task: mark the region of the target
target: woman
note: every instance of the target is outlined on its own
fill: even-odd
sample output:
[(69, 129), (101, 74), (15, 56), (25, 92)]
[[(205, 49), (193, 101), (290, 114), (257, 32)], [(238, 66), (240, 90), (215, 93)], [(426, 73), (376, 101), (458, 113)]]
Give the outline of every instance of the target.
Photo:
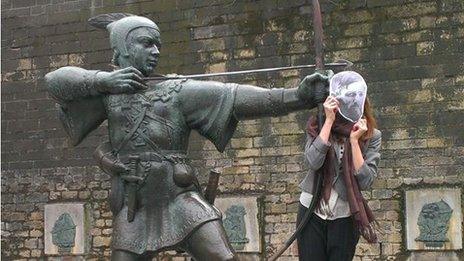
[(297, 222), (298, 224), (311, 203), (316, 175), (323, 175), (323, 190), (321, 199), (317, 204), (316, 210), (298, 237), (299, 260), (333, 260), (340, 261), (353, 259), (357, 243), (361, 234), (369, 242), (376, 242), (377, 238), (373, 226), (374, 218), (359, 190), (369, 189), (377, 175), (377, 168), (380, 158), (381, 132), (376, 129), (376, 124), (369, 101), (364, 95), (361, 100), (364, 105), (363, 114), (353, 121), (353, 116), (345, 117), (346, 113), (340, 112), (339, 108), (343, 108), (343, 100), (330, 95), (324, 103), (325, 121), (319, 133), (315, 117), (311, 118), (308, 124), (308, 139), (305, 149), (305, 158), (309, 167), (309, 172), (300, 185), (302, 191)]

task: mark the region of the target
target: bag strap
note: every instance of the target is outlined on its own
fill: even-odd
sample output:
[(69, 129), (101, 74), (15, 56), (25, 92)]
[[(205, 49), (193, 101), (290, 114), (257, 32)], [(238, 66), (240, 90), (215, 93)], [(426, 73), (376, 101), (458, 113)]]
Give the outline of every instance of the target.
[(137, 119), (132, 128), (129, 132), (124, 138), (119, 145), (115, 148), (113, 150), (114, 155), (117, 155), (119, 152), (127, 143), (132, 137), (140, 126), (142, 122), (145, 117), (147, 111), (147, 107), (149, 106), (143, 106), (143, 107), (142, 111), (140, 115)]

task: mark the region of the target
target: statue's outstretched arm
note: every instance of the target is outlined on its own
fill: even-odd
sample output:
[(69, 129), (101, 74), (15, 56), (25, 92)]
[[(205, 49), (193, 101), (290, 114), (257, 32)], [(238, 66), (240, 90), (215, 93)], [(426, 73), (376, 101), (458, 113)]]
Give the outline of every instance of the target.
[(250, 119), (271, 116), (278, 116), (285, 115), (294, 111), (314, 108), (319, 102), (323, 102), (328, 94), (328, 90), (321, 93), (316, 93), (316, 83), (321, 81), (328, 85), (328, 81), (333, 73), (328, 71), (326, 75), (318, 73), (313, 74), (306, 77), (297, 88), (286, 89), (280, 88), (269, 89), (246, 85), (238, 85), (234, 105), (234, 114), (237, 119)]
[(61, 104), (94, 96), (98, 96), (103, 94), (120, 93), (130, 93), (141, 89), (147, 88), (142, 79), (142, 75), (139, 71), (132, 67), (129, 67), (111, 72), (98, 71), (94, 70), (86, 70), (81, 68), (69, 66), (70, 67), (63, 67), (47, 74), (45, 78), (49, 92), (52, 94), (53, 98)]

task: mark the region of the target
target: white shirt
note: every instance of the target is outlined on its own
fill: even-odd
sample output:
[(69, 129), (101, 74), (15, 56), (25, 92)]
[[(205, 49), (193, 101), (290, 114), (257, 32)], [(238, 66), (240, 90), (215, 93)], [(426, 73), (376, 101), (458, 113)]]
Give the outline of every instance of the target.
[[(336, 190), (332, 188), (329, 199), (327, 203), (323, 200), (320, 201), (320, 205), (316, 209), (315, 213), (321, 218), (325, 220), (333, 220), (338, 218), (342, 218), (351, 216), (350, 208), (348, 202), (340, 198)], [(344, 143), (334, 142), (333, 144), (339, 164), (340, 168), (339, 173), (342, 173), (341, 167), (342, 169), (341, 159), (343, 158), (344, 148)], [(308, 209), (313, 197), (311, 194), (303, 191), (300, 196), (300, 203)], [(331, 184), (333, 185), (335, 181)]]

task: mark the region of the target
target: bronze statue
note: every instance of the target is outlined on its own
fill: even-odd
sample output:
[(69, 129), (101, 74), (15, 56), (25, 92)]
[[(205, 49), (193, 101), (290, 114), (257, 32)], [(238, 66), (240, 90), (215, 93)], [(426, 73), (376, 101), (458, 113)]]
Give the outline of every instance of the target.
[(109, 29), (111, 45), (114, 52), (113, 63), (121, 68), (111, 72), (88, 70), (75, 67), (64, 67), (46, 75), (48, 90), (59, 105), (60, 118), (73, 144), (78, 145), (87, 135), (104, 121), (108, 119), (109, 142), (101, 145), (95, 154), (102, 169), (112, 175), (112, 187), (110, 195), (110, 206), (113, 213), (112, 260), (135, 260), (149, 258), (162, 251), (173, 249), (185, 251), (197, 260), (235, 260), (236, 256), (226, 236), (219, 211), (204, 199), (196, 177), (199, 173), (189, 163), (186, 153), (190, 131), (194, 129), (212, 142), (220, 152), (224, 151), (235, 130), (239, 120), (284, 115), (293, 111), (313, 108), (327, 96), (326, 91), (315, 91), (315, 85), (321, 82), (327, 84), (331, 72), (313, 74), (306, 77), (296, 89), (269, 89), (246, 85), (208, 81), (186, 80), (168, 80), (160, 82), (147, 82), (143, 80), (157, 67), (161, 44), (159, 28), (154, 22), (144, 17), (125, 14), (104, 14), (88, 20), (93, 26)]

